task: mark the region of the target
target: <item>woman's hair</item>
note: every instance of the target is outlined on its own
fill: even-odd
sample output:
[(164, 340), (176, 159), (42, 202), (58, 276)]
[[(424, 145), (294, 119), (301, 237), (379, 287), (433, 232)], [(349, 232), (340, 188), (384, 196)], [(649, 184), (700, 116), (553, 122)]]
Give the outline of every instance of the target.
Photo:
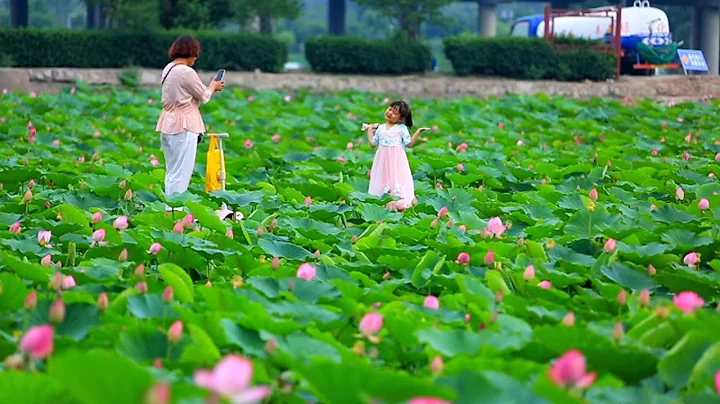
[(391, 103), (389, 107), (396, 110), (400, 116), (403, 120), (403, 122), (409, 129), (413, 127), (412, 112), (408, 104), (404, 101), (398, 100), (400, 101), (395, 101)]
[(193, 36), (189, 35), (182, 35), (175, 40), (169, 49), (168, 54), (171, 59), (197, 57), (200, 55), (200, 44)]

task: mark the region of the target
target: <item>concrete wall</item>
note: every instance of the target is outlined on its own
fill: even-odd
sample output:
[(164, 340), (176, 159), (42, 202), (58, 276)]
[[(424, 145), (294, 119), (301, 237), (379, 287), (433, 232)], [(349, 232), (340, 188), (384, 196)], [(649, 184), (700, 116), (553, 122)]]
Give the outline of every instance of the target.
[[(225, 85), (237, 85), (249, 88), (292, 91), (296, 89), (304, 88), (319, 92), (343, 90), (353, 88), (405, 97), (416, 97), (501, 96), (509, 93), (522, 94), (542, 93), (579, 98), (596, 97), (622, 97), (688, 100), (706, 99), (720, 95), (720, 76), (690, 76), (624, 77), (617, 81), (590, 83), (567, 83), (551, 81), (522, 81), (492, 78), (457, 77), (442, 75), (420, 75), (396, 77), (358, 76), (300, 73), (270, 74), (255, 72), (227, 72)], [(49, 68), (35, 69), (5, 68), (0, 70), (0, 89), (42, 92), (56, 92), (63, 87), (72, 86), (78, 78), (92, 85), (110, 84), (118, 86), (120, 69), (95, 69)], [(139, 76), (141, 87), (159, 88), (161, 70), (140, 70)], [(203, 81), (209, 82), (215, 72), (199, 72)]]

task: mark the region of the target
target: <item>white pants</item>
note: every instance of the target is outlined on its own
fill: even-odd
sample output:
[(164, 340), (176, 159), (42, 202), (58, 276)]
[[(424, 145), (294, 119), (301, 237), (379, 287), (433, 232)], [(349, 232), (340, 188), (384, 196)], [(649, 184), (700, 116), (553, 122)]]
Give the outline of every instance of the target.
[(198, 134), (188, 131), (175, 134), (169, 134), (161, 133), (161, 142), (166, 162), (165, 185), (165, 194), (170, 195), (174, 193), (180, 193), (184, 192), (188, 189), (192, 174), (194, 170), (198, 143)]

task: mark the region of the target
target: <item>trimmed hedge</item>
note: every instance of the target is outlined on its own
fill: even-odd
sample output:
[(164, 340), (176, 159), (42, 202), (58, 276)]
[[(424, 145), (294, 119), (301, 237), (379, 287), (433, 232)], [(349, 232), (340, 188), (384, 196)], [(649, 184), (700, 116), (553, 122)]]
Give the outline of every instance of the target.
[(599, 45), (596, 41), (573, 39), (558, 39), (556, 49), (544, 38), (501, 37), (489, 38), (459, 36), (444, 39), (445, 53), (450, 61), (456, 74), (461, 76), (470, 75), (496, 76), (528, 80), (551, 79), (566, 81), (592, 80), (597, 81), (606, 80), (615, 76), (617, 58), (615, 54), (610, 54), (592, 47)]
[(305, 57), (314, 72), (326, 73), (393, 75), (421, 73), (429, 69), (431, 60), (431, 49), (427, 46), (415, 41), (383, 40), (371, 40), (348, 36), (321, 36), (308, 39), (305, 44)]
[[(28, 29), (0, 29), (0, 54), (12, 60), (13, 67), (67, 67), (90, 68), (120, 68), (130, 66), (137, 66), (151, 68), (162, 68), (170, 61), (167, 52), (173, 41), (184, 32), (165, 31), (161, 32), (135, 33), (110, 30), (50, 30)], [(261, 35), (249, 34), (199, 32), (192, 34), (201, 42), (201, 55), (195, 65), (198, 70), (213, 70), (221, 68), (238, 71), (251, 71), (257, 69), (267, 72), (280, 72), (288, 59), (288, 52), (285, 44), (273, 38)]]

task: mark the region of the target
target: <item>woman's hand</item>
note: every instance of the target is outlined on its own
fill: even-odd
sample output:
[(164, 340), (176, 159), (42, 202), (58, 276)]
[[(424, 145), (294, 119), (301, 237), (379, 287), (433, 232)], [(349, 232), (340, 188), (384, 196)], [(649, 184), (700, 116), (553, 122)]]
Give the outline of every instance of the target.
[(420, 132), (422, 132), (427, 131), (432, 129), (428, 127), (420, 127), (422, 128), (418, 128), (419, 133)]
[(224, 87), (224, 81), (218, 81), (214, 79), (213, 79), (208, 87), (214, 92), (221, 91)]

